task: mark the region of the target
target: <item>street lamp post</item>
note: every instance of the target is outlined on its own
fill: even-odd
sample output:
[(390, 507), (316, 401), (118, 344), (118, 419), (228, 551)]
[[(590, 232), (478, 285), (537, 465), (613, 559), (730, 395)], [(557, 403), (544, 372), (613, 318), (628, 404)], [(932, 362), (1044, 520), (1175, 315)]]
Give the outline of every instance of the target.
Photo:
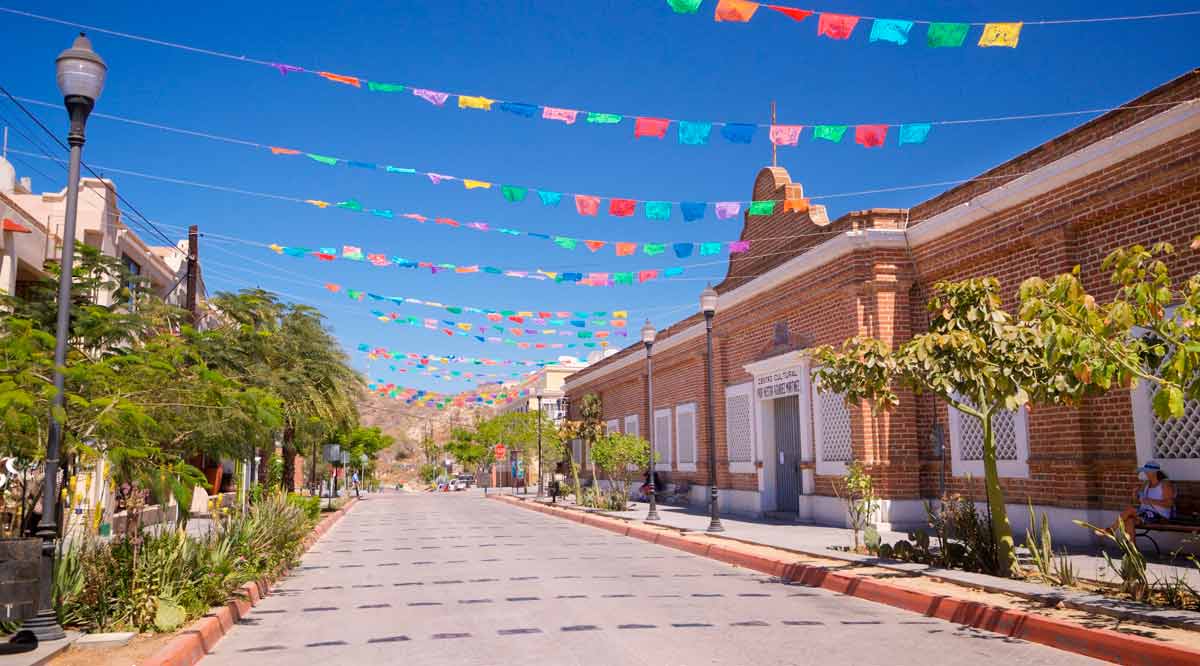
[(706, 414), (708, 441), (708, 477), (710, 488), (710, 523), (706, 532), (724, 532), (719, 516), (716, 465), (715, 426), (715, 415), (713, 401), (713, 367), (712, 334), (713, 320), (718, 304), (718, 294), (710, 284), (702, 291), (700, 299), (701, 309), (705, 317), (706, 329)]
[(542, 409), (543, 391), (540, 386), (536, 391), (537, 405), (537, 436), (538, 458), (538, 475), (539, 473), (537, 492), (537, 499), (543, 498), (543, 485), (544, 471), (542, 465)]
[(650, 453), (648, 465), (649, 506), (645, 521), (656, 521), (660, 520), (657, 510), (656, 498), (657, 488), (655, 481), (655, 452), (654, 439), (655, 429), (653, 403), (652, 365), (652, 347), (656, 337), (656, 329), (647, 319), (641, 330), (642, 341), (645, 347), (646, 357), (647, 392)]
[(70, 48), (60, 53), (56, 60), (56, 79), (69, 115), (70, 125), (67, 139), (70, 149), (68, 176), (68, 188), (62, 237), (56, 330), (54, 382), (55, 392), (50, 418), (48, 443), (45, 461), (42, 505), (43, 509), (36, 533), (42, 541), (42, 549), (38, 611), (36, 616), (25, 623), (24, 628), (33, 631), (40, 641), (62, 640), (66, 636), (58, 623), (52, 597), (53, 560), (58, 529), (56, 513), (58, 497), (59, 454), (61, 449), (63, 425), (56, 415), (65, 405), (65, 378), (61, 369), (65, 366), (68, 339), (78, 194), (82, 148), (85, 142), (86, 121), (103, 88), (107, 67), (102, 58), (91, 49), (90, 41), (81, 32)]

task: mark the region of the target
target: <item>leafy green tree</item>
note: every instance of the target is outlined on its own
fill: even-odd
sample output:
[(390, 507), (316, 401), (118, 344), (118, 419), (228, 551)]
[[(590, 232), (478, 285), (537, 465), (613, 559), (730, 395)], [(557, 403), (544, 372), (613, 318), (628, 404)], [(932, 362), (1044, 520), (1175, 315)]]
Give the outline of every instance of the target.
[(899, 384), (919, 393), (931, 393), (965, 416), (981, 421), (985, 486), (992, 519), (992, 535), (997, 545), (998, 569), (1007, 572), (1015, 566), (1012, 534), (998, 473), (992, 417), (1001, 409), (1013, 410), (1023, 408), (1032, 401), (1043, 404), (1076, 404), (1087, 396), (1099, 394), (1114, 385), (1128, 385), (1129, 373), (1117, 364), (1106, 362), (1095, 349), (1076, 349), (1069, 357), (1075, 362), (1085, 362), (1094, 370), (1089, 374), (1072, 373), (1072, 364), (1048, 352), (1041, 330), (1029, 321), (1015, 320), (1002, 306), (996, 279), (979, 278), (956, 282), (938, 282), (928, 306), (931, 317), (929, 332), (915, 336), (895, 350), (875, 338), (855, 338), (847, 341), (839, 351), (825, 346), (813, 352), (820, 363), (818, 378), (826, 389), (843, 393), (852, 405), (870, 399), (876, 409), (891, 409), (899, 402), (893, 386)]
[(611, 433), (598, 437), (592, 447), (592, 459), (613, 486), (613, 496), (619, 499), (621, 509), (625, 508), (623, 503), (627, 500), (632, 481), (648, 467), (650, 458), (650, 447), (648, 441), (634, 434)]
[[(1049, 280), (1031, 277), (1020, 286), (1021, 318), (1035, 326), (1044, 340), (1048, 362), (1071, 369), (1060, 380), (1066, 384), (1090, 383), (1094, 375), (1101, 374), (1100, 381), (1123, 386), (1137, 379), (1157, 384), (1152, 407), (1161, 419), (1183, 416), (1187, 401), (1200, 399), (1200, 273), (1174, 281), (1166, 260), (1176, 251), (1169, 243), (1157, 243), (1149, 248), (1139, 245), (1116, 249), (1105, 258), (1101, 268), (1112, 272), (1111, 283), (1118, 288), (1111, 302), (1101, 305), (1082, 285), (1079, 268)], [(1189, 249), (1200, 250), (1200, 236)]]

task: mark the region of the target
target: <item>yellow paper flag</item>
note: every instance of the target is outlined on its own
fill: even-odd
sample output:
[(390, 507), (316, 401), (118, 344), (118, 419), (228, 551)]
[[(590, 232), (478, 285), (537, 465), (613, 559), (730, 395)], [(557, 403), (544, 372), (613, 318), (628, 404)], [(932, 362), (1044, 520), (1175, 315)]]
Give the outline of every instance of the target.
[(459, 95), (458, 100), (458, 107), (464, 109), (470, 108), (490, 111), (491, 107), (495, 100), (479, 96), (471, 96)]
[(465, 331), (469, 331), (472, 330), (472, 326), (470, 323), (462, 322), (457, 324), (458, 328)]
[(623, 310), (618, 310), (613, 312), (613, 315), (615, 318), (622, 319), (628, 318), (628, 312)]
[(474, 189), (478, 188), (489, 189), (493, 186), (491, 182), (468, 179), (463, 179), (463, 182), (466, 189)]
[(271, 244), (269, 247), (270, 249), (278, 254), (282, 254), (283, 247), (277, 244)]
[(1015, 48), (1018, 44), (1020, 33), (1023, 23), (986, 23), (978, 44), (981, 47), (1006, 47)]
[(320, 208), (327, 208), (330, 204), (329, 202), (318, 200), (307, 200), (304, 202)]

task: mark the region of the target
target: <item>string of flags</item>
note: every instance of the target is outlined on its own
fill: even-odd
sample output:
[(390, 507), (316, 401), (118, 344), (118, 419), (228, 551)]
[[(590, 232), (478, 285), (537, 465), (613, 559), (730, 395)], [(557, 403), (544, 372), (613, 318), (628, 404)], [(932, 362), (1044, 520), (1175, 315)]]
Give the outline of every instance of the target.
[[(646, 200), (622, 197), (609, 197), (512, 185), (394, 166), (301, 152), (277, 147), (267, 147), (276, 155), (304, 155), (318, 163), (330, 166), (343, 165), (352, 168), (381, 171), (387, 173), (425, 176), (434, 186), (446, 182), (461, 182), (466, 190), (499, 191), (506, 202), (519, 204), (530, 198), (539, 201), (543, 207), (558, 208), (565, 198), (570, 201), (579, 215), (595, 217), (602, 211), (613, 217), (631, 217), (637, 214), (639, 204), (647, 220), (663, 221), (671, 219), (675, 207), (686, 223), (704, 219), (710, 206), (717, 218), (723, 220), (735, 218), (744, 211), (750, 216), (771, 215), (781, 203), (784, 211), (807, 212), (811, 204), (806, 197), (787, 200), (692, 201)], [(323, 209), (336, 208), (367, 213), (390, 219), (398, 216), (424, 222), (432, 218), (416, 213), (397, 214), (391, 209), (366, 208), (354, 198), (337, 203), (319, 199), (304, 199), (304, 203)], [(477, 223), (476, 230), (489, 231), (487, 223)], [(437, 222), (458, 226), (453, 220), (441, 222), (447, 218), (435, 218)], [(515, 235), (511, 229), (496, 229), (501, 232)], [(886, 134), (886, 127), (879, 131)]]
[(586, 311), (520, 310), (480, 308), (472, 306), (449, 305), (438, 302), (408, 297), (394, 296), (386, 296), (354, 289), (345, 289), (340, 285), (333, 283), (325, 283), (325, 289), (334, 294), (344, 292), (350, 299), (362, 302), (365, 298), (381, 302), (385, 301), (400, 305), (417, 304), (444, 310), (455, 315), (466, 313), (484, 316), (494, 324), (501, 322), (519, 324), (529, 323), (535, 326), (570, 327), (579, 328), (610, 326), (616, 328), (625, 328), (628, 318), (628, 310), (602, 311)]
[[(364, 207), (356, 198), (334, 203), (319, 200), (306, 200), (306, 202), (321, 209), (340, 209), (388, 219), (402, 218), (424, 224), (430, 221), (448, 228), (486, 233), (495, 232), (503, 235), (545, 241), (565, 250), (587, 249), (593, 254), (610, 245), (618, 258), (636, 255), (639, 247), (646, 256), (662, 255), (669, 249), (679, 258), (686, 258), (696, 254), (703, 256), (716, 255), (727, 249), (732, 254), (749, 252), (750, 240), (674, 242), (641, 242), (600, 240), (528, 231), (506, 227), (497, 227), (486, 221), (463, 222), (449, 217), (432, 217), (417, 213), (396, 214), (393, 210)], [(773, 214), (778, 202), (773, 200), (751, 202), (746, 213), (753, 217)], [(739, 214), (742, 209), (741, 202), (716, 202), (715, 208), (718, 219), (728, 219)], [(577, 210), (586, 215), (598, 215), (599, 198), (576, 196)], [(808, 199), (784, 200), (783, 210), (801, 213), (809, 210)], [(666, 219), (669, 215), (671, 202), (654, 202), (664, 204), (666, 209), (661, 216), (652, 219)], [(632, 214), (637, 202), (628, 200), (628, 214)], [(587, 213), (580, 202), (581, 197), (592, 201), (586, 201)], [(610, 214), (617, 206), (609, 206)], [(623, 200), (613, 199), (617, 203)]]
[(497, 389), (479, 388), (452, 394), (448, 394), (410, 387), (399, 386), (393, 383), (378, 380), (368, 384), (368, 390), (378, 395), (388, 397), (407, 404), (442, 410), (448, 407), (477, 407), (507, 404), (522, 398), (526, 399), (533, 393), (528, 389), (516, 389), (501, 387)]
[[(607, 338), (611, 336), (628, 337), (627, 329), (584, 330), (574, 331), (551, 328), (547, 329), (526, 328), (519, 326), (505, 326), (497, 324), (486, 326), (451, 320), (431, 318), (404, 317), (396, 313), (385, 313), (379, 310), (372, 310), (371, 314), (381, 322), (427, 329), (433, 331), (439, 331), (448, 336), (470, 337), (481, 343), (507, 344), (522, 349), (572, 349), (580, 346), (591, 348), (608, 346)], [(516, 337), (535, 336), (552, 336), (565, 337), (573, 335), (577, 339), (589, 341), (580, 343), (559, 343), (531, 342), (515, 339)], [(489, 335), (494, 332), (502, 335)], [(500, 337), (506, 335), (514, 337)]]
[[(978, 47), (1017, 47), (1024, 22), (996, 22), (978, 23), (927, 21), (881, 18), (826, 12), (783, 5), (760, 3), (747, 0), (718, 0), (714, 9), (714, 21), (746, 23), (754, 17), (761, 7), (797, 22), (802, 22), (816, 14), (817, 35), (834, 40), (848, 40), (862, 20), (870, 20), (869, 41), (903, 46), (910, 42), (910, 34), (915, 24), (927, 24), (925, 44), (931, 48), (955, 48), (964, 46), (967, 36), (973, 26), (983, 26), (977, 43)], [(696, 14), (704, 0), (667, 0), (667, 3), (676, 14)]]
[[(512, 278), (575, 284), (594, 287), (641, 284), (662, 278), (667, 279), (683, 275), (684, 267), (676, 266), (660, 269), (644, 269), (636, 271), (608, 272), (564, 272), (537, 270), (515, 270), (475, 264), (464, 266), (451, 263), (437, 263), (426, 261), (417, 261), (381, 254), (365, 254), (365, 260), (377, 267), (395, 267), (411, 269), (427, 269), (432, 274), (452, 273), (457, 274), (475, 274), (480, 273)], [(327, 247), (316, 249), (273, 244), (267, 247), (275, 253), (299, 258), (311, 257), (321, 261), (331, 262), (340, 259), (336, 248)], [(364, 261), (364, 256), (360, 249), (352, 246), (344, 246), (342, 260)]]
[(429, 365), (437, 363), (444, 365), (454, 363), (493, 367), (498, 366), (543, 367), (559, 365), (559, 360), (518, 360), (450, 355), (440, 355), (395, 351), (386, 347), (374, 346), (361, 342), (357, 347), (358, 351), (366, 353), (370, 359), (385, 359), (403, 361), (409, 365)]

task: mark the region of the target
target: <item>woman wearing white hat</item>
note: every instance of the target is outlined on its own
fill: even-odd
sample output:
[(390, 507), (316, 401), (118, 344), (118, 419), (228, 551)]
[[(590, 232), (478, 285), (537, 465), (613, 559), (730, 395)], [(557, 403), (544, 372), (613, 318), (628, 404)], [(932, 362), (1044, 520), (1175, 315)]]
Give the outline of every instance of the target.
[[(1150, 461), (1138, 468), (1138, 475), (1143, 484), (1134, 494), (1134, 504), (1123, 512), (1119, 520), (1124, 526), (1126, 534), (1133, 538), (1137, 524), (1142, 524), (1167, 521), (1173, 517), (1175, 504), (1175, 489), (1157, 463)], [(1116, 522), (1111, 529), (1116, 530)]]

